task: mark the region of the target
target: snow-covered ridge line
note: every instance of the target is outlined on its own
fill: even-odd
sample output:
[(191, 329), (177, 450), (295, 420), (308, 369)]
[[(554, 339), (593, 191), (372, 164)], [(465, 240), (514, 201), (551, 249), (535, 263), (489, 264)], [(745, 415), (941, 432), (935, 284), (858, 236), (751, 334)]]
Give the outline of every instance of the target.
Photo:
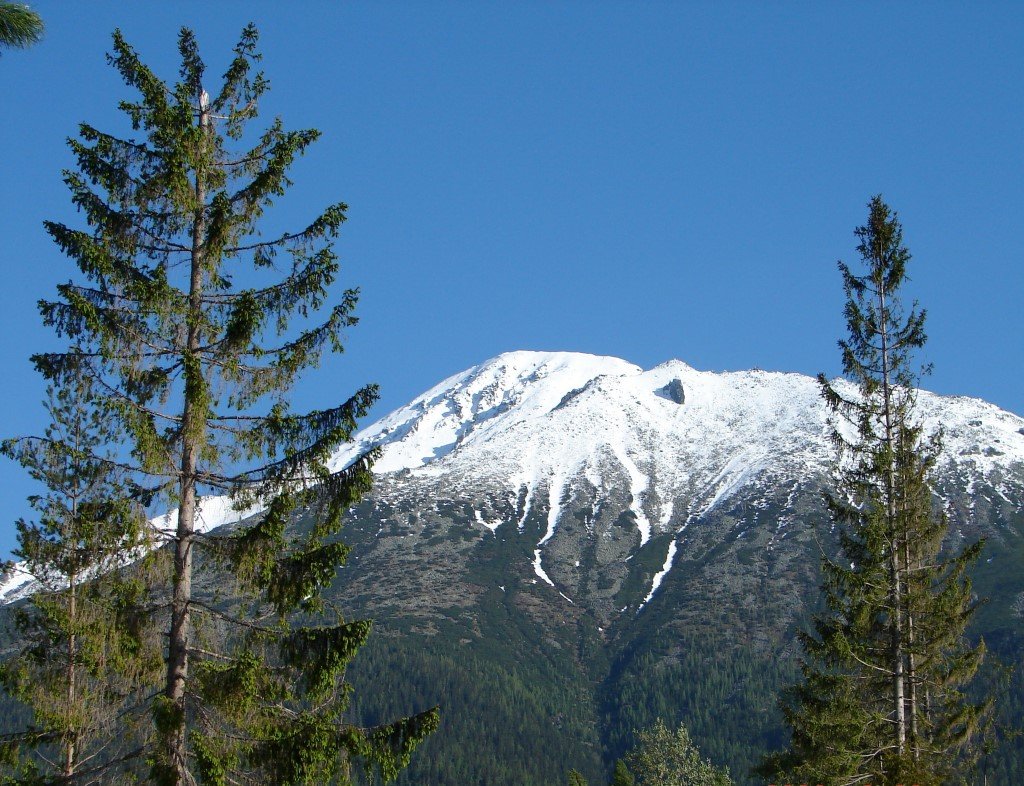
[(373, 445), (380, 445), (386, 449), (374, 468), (377, 473), (386, 473), (421, 467), (451, 453), (471, 435), (475, 438), (487, 433), (493, 421), (503, 422), (502, 416), (514, 410), (517, 417), (528, 419), (556, 408), (569, 393), (604, 375), (619, 376), (643, 371), (639, 367), (615, 358), (560, 352), (522, 352), (506, 353), (448, 378), (356, 435), (354, 443), (338, 452), (331, 460), (331, 469), (340, 469)]
[[(676, 532), (695, 516), (705, 515), (750, 484), (777, 477), (807, 477), (826, 472), (836, 456), (829, 440), (829, 418), (815, 379), (805, 375), (757, 370), (722, 373), (699, 371), (676, 359), (647, 370), (621, 359), (576, 353), (522, 351), (506, 353), (452, 376), (365, 429), (331, 458), (328, 466), (337, 472), (374, 445), (383, 448), (374, 472), (391, 478), (399, 495), (407, 483), (442, 483), (453, 492), (471, 495), (484, 488), (494, 497), (515, 500), (516, 515), (507, 522), (478, 510), (475, 519), (483, 532), (511, 525), (520, 531), (541, 521), (532, 567), (539, 580), (555, 584), (542, 564), (544, 549), (556, 535), (562, 510), (583, 486), (622, 496), (635, 521), (641, 546), (657, 535)], [(942, 462), (968, 484), (993, 477), (996, 495), (1020, 500), (1021, 489), (1000, 486), (1000, 470), (1024, 462), (1024, 419), (979, 399), (940, 396), (921, 390), (917, 408), (927, 430), (944, 429)], [(201, 519), (204, 530), (241, 520), (225, 497), (204, 498)], [(0, 602), (24, 595), (30, 579), (16, 572), (0, 585)], [(166, 527), (174, 511), (151, 522)], [(672, 567), (672, 551), (657, 581)]]
[[(647, 371), (623, 360), (574, 352), (508, 352), (451, 377), (357, 434), (354, 441), (331, 458), (331, 469), (340, 469), (371, 446), (380, 445), (384, 452), (374, 468), (379, 475), (408, 471), (420, 476), (435, 476), (464, 469), (470, 455), (477, 467), (473, 475), (503, 473), (514, 490), (542, 478), (565, 473), (568, 467), (589, 467), (595, 448), (614, 455), (628, 472), (638, 520), (645, 527), (659, 515), (640, 506), (650, 495), (652, 449), (655, 469), (679, 461), (680, 455), (659, 450), (685, 440), (685, 454), (707, 453), (726, 442), (746, 446), (746, 455), (770, 462), (787, 451), (792, 459), (814, 464), (831, 460), (826, 411), (815, 379), (801, 374), (762, 371), (702, 372), (674, 359)], [(1024, 420), (979, 399), (941, 396), (921, 390), (918, 409), (928, 431), (941, 425), (945, 432), (944, 455), (987, 475), (994, 467), (1024, 460)], [(714, 474), (719, 474), (729, 461), (719, 461)], [(483, 455), (497, 464), (480, 465)]]
[[(207, 532), (222, 526), (236, 523), (261, 511), (260, 506), (239, 512), (233, 508), (230, 498), (226, 496), (207, 496), (199, 499), (197, 507), (196, 528), (197, 532)], [(29, 571), (23, 561), (10, 564), (7, 576), (0, 583), (0, 605), (5, 605), (22, 599), (32, 594), (40, 585), (38, 578)], [(150, 519), (148, 523), (158, 544), (167, 542), (172, 535), (177, 519), (177, 508)], [(127, 554), (122, 562), (123, 567), (141, 558), (141, 554)]]

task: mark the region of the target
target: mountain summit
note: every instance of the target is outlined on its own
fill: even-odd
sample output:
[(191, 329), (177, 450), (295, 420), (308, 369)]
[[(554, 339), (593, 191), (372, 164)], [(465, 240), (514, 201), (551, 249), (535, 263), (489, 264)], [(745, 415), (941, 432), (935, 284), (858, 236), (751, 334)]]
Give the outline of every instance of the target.
[[(646, 371), (621, 359), (572, 352), (508, 352), (449, 378), (360, 433), (355, 444), (333, 457), (337, 469), (374, 444), (383, 448), (375, 472), (401, 479), (387, 484), (391, 497), (433, 486), (477, 503), (472, 516), (480, 527), (493, 531), (510, 526), (522, 533), (529, 517), (540, 515), (545, 523), (531, 559), (535, 575), (551, 586), (558, 585), (544, 566), (545, 548), (557, 537), (560, 521), (586, 500), (592, 511), (583, 518), (592, 529), (609, 492), (622, 494), (636, 530), (634, 548), (644, 548), (654, 535), (672, 536), (662, 547), (662, 568), (651, 580), (647, 600), (671, 565), (686, 527), (742, 492), (789, 490), (826, 476), (835, 457), (827, 414), (815, 379), (804, 375), (756, 370), (720, 373), (699, 371), (675, 359)], [(1010, 471), (1024, 464), (1024, 419), (977, 399), (939, 396), (921, 391), (917, 407), (928, 432), (942, 427), (944, 447), (939, 467), (939, 492), (985, 484), (1003, 500), (1023, 499), (1020, 474)], [(772, 538), (783, 538), (794, 517), (784, 510)]]

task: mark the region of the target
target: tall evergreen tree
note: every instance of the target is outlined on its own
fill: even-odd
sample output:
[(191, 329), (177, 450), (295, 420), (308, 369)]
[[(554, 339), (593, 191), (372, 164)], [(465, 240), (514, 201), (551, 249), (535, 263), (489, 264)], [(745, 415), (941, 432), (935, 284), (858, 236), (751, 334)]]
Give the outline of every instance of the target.
[(46, 491), (29, 499), (39, 515), (38, 521), (17, 521), (19, 570), (26, 571), (35, 584), (27, 603), (11, 612), (22, 649), (0, 666), (0, 684), (31, 711), (31, 727), (3, 738), (0, 744), (5, 755), (4, 783), (115, 783), (114, 771), (142, 738), (139, 732), (124, 733), (138, 722), (142, 696), (159, 681), (160, 643), (140, 612), (146, 596), (137, 571), (122, 571), (127, 554), (148, 552), (148, 530), (140, 505), (105, 446), (112, 438), (110, 416), (87, 405), (92, 393), (88, 380), (72, 376), (62, 388), (51, 389), (47, 407), (51, 421), (42, 437), (5, 441), (1, 452), (21, 463)]
[[(269, 84), (255, 68), (257, 31), (245, 28), (217, 92), (209, 94), (194, 33), (184, 28), (179, 35), (180, 79), (170, 86), (152, 72), (117, 31), (109, 61), (140, 97), (120, 104), (136, 134), (124, 139), (83, 124), (71, 145), (78, 166), (64, 178), (89, 228), (45, 225), (59, 247), (76, 262), (86, 281), (60, 285), (58, 299), (39, 304), (45, 322), (84, 351), (80, 354), (48, 353), (33, 357), (42, 374), (58, 383), (81, 367), (104, 405), (116, 414), (136, 477), (176, 510), (167, 533), (172, 562), (164, 607), (165, 679), (153, 707), (157, 741), (150, 753), (152, 782), (162, 784), (262, 782), (280, 784), (346, 782), (351, 757), (376, 763), (386, 778), (396, 775), (418, 742), (438, 724), (433, 709), (376, 729), (357, 729), (343, 718), (349, 693), (344, 668), (370, 633), (369, 621), (346, 621), (326, 607), (319, 596), (346, 558), (347, 548), (337, 537), (342, 513), (370, 487), (373, 451), (335, 472), (326, 465), (334, 449), (348, 440), (378, 394), (375, 386), (362, 387), (340, 406), (300, 415), (291, 411), (287, 395), (300, 372), (316, 364), (325, 350), (341, 351), (343, 330), (355, 324), (356, 289), (343, 291), (321, 323), (311, 320), (327, 303), (339, 266), (331, 245), (345, 219), (345, 204), (333, 204), (302, 229), (262, 240), (258, 225), (264, 213), (287, 188), (289, 167), (319, 135), (317, 131), (286, 131), (279, 119), (266, 126), (248, 150), (239, 142)], [(202, 531), (202, 495), (229, 494), (237, 510), (263, 511), (230, 533)], [(231, 576), (236, 603), (200, 592), (196, 582), (197, 559)], [(301, 512), (308, 524), (301, 530), (288, 524)], [(296, 627), (316, 612), (322, 625)]]
[(761, 774), (837, 784), (949, 783), (970, 760), (970, 744), (987, 714), (985, 705), (969, 702), (961, 689), (975, 673), (984, 655), (984, 644), (969, 646), (963, 635), (974, 608), (968, 569), (979, 553), (981, 543), (946, 558), (940, 554), (948, 522), (934, 507), (927, 477), (938, 456), (940, 437), (925, 438), (914, 415), (917, 379), (912, 355), (925, 344), (924, 310), (903, 307), (901, 292), (910, 255), (902, 243), (902, 225), (879, 196), (870, 200), (868, 222), (856, 230), (864, 271), (859, 274), (839, 262), (847, 299), (845, 311), (849, 337), (839, 342), (845, 372), (853, 386), (819, 377), (824, 399), (838, 418), (833, 438), (840, 450), (838, 493), (827, 498), (832, 520), (838, 525), (842, 557), (823, 562), (823, 589), (827, 612), (816, 619), (813, 633), (802, 635), (804, 682), (791, 690), (783, 700), (783, 712), (792, 730), (791, 748), (766, 760)]

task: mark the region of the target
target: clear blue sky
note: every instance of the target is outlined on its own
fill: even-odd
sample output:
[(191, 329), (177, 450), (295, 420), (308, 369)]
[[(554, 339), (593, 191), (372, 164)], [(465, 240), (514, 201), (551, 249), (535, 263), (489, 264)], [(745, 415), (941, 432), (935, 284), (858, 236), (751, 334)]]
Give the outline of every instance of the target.
[[(900, 213), (913, 257), (910, 292), (929, 309), (927, 359), (936, 365), (927, 386), (942, 393), (976, 395), (1023, 414), (1024, 318), (1024, 5), (1017, 3), (364, 2), (32, 2), (48, 24), (42, 44), (0, 56), (2, 253), (7, 285), (0, 290), (3, 437), (42, 429), (42, 387), (26, 358), (55, 342), (40, 326), (34, 303), (76, 272), (43, 234), (43, 219), (77, 222), (59, 174), (71, 161), (64, 142), (82, 120), (109, 130), (124, 128), (115, 104), (131, 94), (103, 59), (116, 26), (168, 80), (176, 76), (175, 34), (182, 24), (196, 29), (212, 76), (221, 73), (243, 24), (257, 22), (272, 90), (262, 109), (293, 127), (318, 127), (324, 136), (295, 170), (296, 185), (273, 214), (274, 227), (299, 226), (318, 209), (340, 198), (350, 204), (350, 218), (338, 247), (345, 266), (343, 284), (362, 287), (361, 324), (351, 332), (348, 351), (312, 374), (295, 396), (301, 405), (331, 406), (365, 380), (383, 385), (379, 417), (449, 374), (511, 349), (562, 349), (620, 356), (646, 367), (677, 357), (699, 368), (837, 372), (842, 300), (835, 260), (855, 261), (853, 228), (864, 221), (868, 197), (880, 192)], [(23, 499), (31, 489), (19, 467), (0, 463), (0, 499), (8, 522), (28, 511)], [(2, 524), (0, 554), (12, 546), (11, 526)]]

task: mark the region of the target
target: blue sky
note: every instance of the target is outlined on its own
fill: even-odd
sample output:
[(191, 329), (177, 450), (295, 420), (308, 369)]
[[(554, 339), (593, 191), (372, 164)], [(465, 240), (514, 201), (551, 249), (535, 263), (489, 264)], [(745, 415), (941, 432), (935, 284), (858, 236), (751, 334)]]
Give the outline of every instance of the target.
[[(913, 259), (908, 293), (928, 309), (929, 342), (923, 358), (936, 366), (925, 386), (943, 393), (977, 396), (1024, 414), (1022, 327), (1024, 172), (1024, 6), (1018, 3), (726, 3), (496, 2), (294, 3), (264, 2), (32, 3), (48, 23), (45, 41), (34, 48), (0, 55), (0, 145), (4, 151), (0, 196), (7, 287), (0, 289), (3, 436), (41, 431), (43, 388), (26, 358), (56, 341), (40, 324), (34, 303), (76, 272), (42, 231), (42, 220), (78, 221), (60, 178), (70, 159), (65, 142), (83, 120), (104, 130), (125, 129), (115, 104), (132, 95), (103, 59), (117, 26), (156, 71), (176, 77), (175, 38), (182, 24), (196, 29), (212, 77), (222, 72), (243, 24), (256, 21), (272, 90), (262, 106), (265, 118), (280, 114), (289, 128), (318, 127), (324, 135), (294, 170), (295, 185), (268, 220), (276, 228), (300, 226), (327, 203), (345, 200), (350, 217), (337, 248), (344, 262), (342, 286), (361, 286), (361, 324), (350, 333), (347, 352), (311, 374), (295, 394), (299, 406), (331, 406), (366, 380), (381, 383), (380, 417), (444, 377), (509, 349), (560, 349), (615, 355), (647, 367), (675, 357), (699, 368), (839, 372), (842, 295), (835, 260), (855, 261), (853, 228), (864, 221), (868, 198), (878, 192), (900, 213)], [(23, 498), (32, 490), (19, 467), (0, 463), (0, 502), (9, 522), (28, 511)], [(13, 546), (12, 527), (0, 525), (0, 554)]]

